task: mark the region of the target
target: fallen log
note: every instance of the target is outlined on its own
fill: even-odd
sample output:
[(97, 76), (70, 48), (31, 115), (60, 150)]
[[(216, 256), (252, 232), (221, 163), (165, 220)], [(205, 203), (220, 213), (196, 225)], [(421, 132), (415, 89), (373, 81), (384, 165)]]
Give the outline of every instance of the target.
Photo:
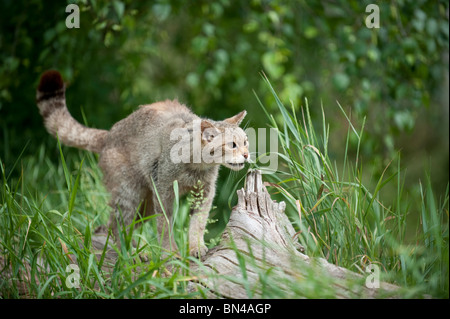
[[(278, 203), (272, 200), (263, 183), (260, 171), (256, 170), (248, 172), (245, 188), (238, 190), (238, 202), (231, 212), (230, 219), (221, 239), (220, 244), (208, 252), (202, 263), (192, 265), (191, 272), (198, 275), (197, 289), (207, 288), (210, 293), (209, 297), (242, 298), (265, 298), (264, 291), (268, 285), (272, 285), (271, 290), (279, 290), (281, 296), (286, 296), (294, 298), (317, 296), (336, 298), (369, 298), (393, 295), (399, 287), (386, 283), (382, 283), (376, 288), (368, 288), (365, 277), (349, 270), (329, 263), (324, 258), (311, 258), (303, 253), (303, 248), (295, 239), (295, 231), (284, 211), (286, 206), (284, 202)], [(312, 286), (323, 291), (310, 291)], [(310, 285), (312, 280), (316, 285)]]

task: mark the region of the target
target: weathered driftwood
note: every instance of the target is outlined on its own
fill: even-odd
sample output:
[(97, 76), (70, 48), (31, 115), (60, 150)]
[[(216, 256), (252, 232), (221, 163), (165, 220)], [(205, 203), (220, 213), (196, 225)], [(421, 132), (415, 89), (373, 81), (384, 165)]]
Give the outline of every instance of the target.
[[(391, 296), (398, 287), (385, 283), (380, 283), (380, 287), (372, 289), (366, 287), (364, 277), (341, 267), (329, 263), (323, 258), (311, 258), (303, 253), (303, 249), (295, 239), (295, 231), (285, 213), (285, 202), (278, 203), (272, 200), (263, 183), (261, 173), (256, 170), (248, 173), (245, 187), (237, 192), (238, 202), (231, 212), (230, 219), (219, 244), (208, 252), (201, 263), (192, 262), (190, 266), (191, 278), (195, 278), (188, 287), (193, 290), (202, 289), (210, 298), (251, 298), (266, 297), (262, 291), (269, 289), (280, 293), (278, 296), (296, 298), (315, 296), (335, 298), (367, 298), (381, 296), (386, 292)], [(118, 255), (109, 243), (102, 270), (105, 275), (111, 273)], [(106, 244), (107, 235), (103, 234), (95, 234), (92, 238), (92, 245), (100, 257)], [(24, 290), (22, 295), (27, 296), (26, 287), (18, 286), (19, 290)], [(26, 281), (27, 270), (20, 277)], [(0, 262), (4, 265), (4, 260), (0, 257)], [(72, 261), (75, 256), (69, 255)]]
[[(307, 289), (309, 280), (316, 278), (326, 279), (321, 282), (317, 281), (316, 289), (322, 289), (322, 296), (342, 298), (367, 297), (375, 297), (381, 292), (385, 293), (395, 291), (398, 287), (385, 283), (380, 283), (380, 287), (371, 289), (366, 287), (364, 277), (341, 267), (329, 263), (323, 258), (311, 258), (302, 253), (303, 249), (294, 239), (295, 231), (284, 212), (285, 206), (284, 202), (277, 203), (271, 199), (262, 181), (261, 173), (257, 170), (248, 172), (245, 188), (238, 190), (238, 203), (233, 209), (227, 226), (219, 245), (208, 252), (203, 261), (203, 265), (199, 264), (192, 267), (191, 272), (198, 274), (198, 285), (209, 289), (209, 291), (219, 297), (234, 298), (264, 297), (261, 290), (263, 284), (276, 285), (275, 289), (282, 290), (282, 295), (294, 298), (308, 297), (315, 294)], [(292, 282), (305, 282), (305, 290), (302, 294), (301, 284), (300, 291), (292, 291)], [(268, 281), (260, 276), (266, 272), (270, 272)], [(328, 282), (333, 286), (328, 290), (323, 285)]]

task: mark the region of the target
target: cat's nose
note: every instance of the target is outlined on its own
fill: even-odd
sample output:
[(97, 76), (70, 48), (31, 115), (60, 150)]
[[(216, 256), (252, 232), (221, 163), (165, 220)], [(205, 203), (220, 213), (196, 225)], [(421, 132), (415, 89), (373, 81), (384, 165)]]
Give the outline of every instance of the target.
[(248, 153), (244, 153), (243, 155), (245, 159), (248, 159), (249, 154)]

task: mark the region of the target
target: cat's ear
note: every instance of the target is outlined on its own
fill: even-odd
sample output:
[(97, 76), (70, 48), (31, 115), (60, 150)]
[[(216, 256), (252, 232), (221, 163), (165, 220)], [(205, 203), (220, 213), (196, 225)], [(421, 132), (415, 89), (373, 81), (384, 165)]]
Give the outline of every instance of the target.
[(229, 124), (233, 124), (239, 126), (242, 121), (246, 115), (248, 113), (245, 110), (230, 118), (225, 119), (223, 122), (225, 122)]
[(201, 123), (201, 128), (202, 140), (209, 143), (210, 142), (214, 139), (214, 137), (218, 135), (220, 132), (214, 125), (214, 124), (207, 120), (202, 120)]

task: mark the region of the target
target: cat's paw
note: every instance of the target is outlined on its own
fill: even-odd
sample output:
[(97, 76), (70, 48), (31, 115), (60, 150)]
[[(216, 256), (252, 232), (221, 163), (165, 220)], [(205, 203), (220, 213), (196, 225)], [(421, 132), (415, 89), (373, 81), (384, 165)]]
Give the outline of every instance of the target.
[(189, 252), (190, 255), (199, 259), (201, 259), (207, 253), (208, 249), (205, 244), (200, 244), (202, 245), (198, 245), (192, 246), (190, 247)]

